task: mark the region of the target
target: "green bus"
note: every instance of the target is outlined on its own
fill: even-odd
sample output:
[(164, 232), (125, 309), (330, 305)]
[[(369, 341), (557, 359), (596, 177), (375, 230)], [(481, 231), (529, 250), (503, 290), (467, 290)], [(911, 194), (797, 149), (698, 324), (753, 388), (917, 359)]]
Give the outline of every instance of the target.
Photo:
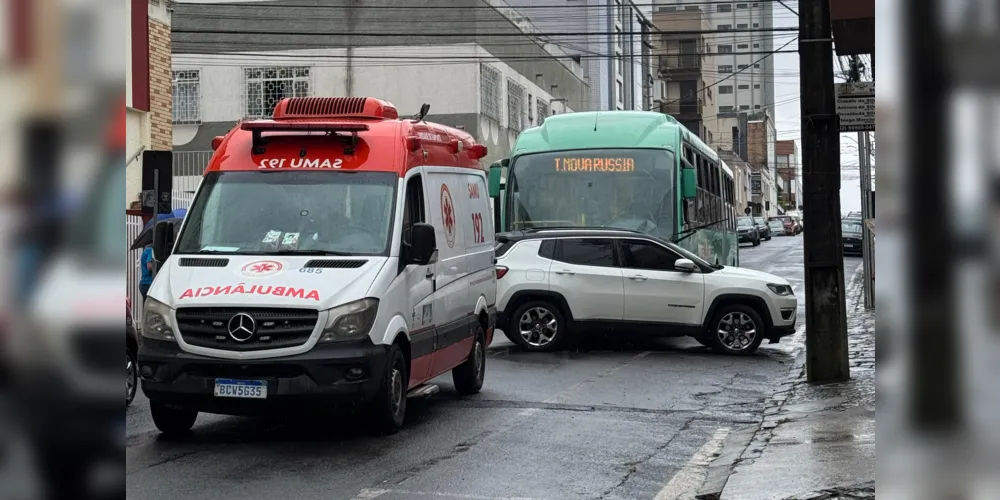
[(494, 222), (499, 231), (562, 227), (611, 227), (639, 231), (680, 245), (711, 263), (730, 266), (740, 266), (736, 228), (735, 184), (732, 171), (710, 147), (672, 117), (656, 112), (615, 111), (569, 113), (546, 118), (542, 125), (523, 131), (515, 142), (511, 158), (496, 162), (490, 168), (489, 191), (494, 200)]

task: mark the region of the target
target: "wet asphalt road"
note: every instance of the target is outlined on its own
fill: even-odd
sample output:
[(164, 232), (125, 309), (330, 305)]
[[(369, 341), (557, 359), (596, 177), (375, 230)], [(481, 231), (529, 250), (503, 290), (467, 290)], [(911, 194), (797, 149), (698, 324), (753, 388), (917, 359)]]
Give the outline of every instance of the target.
[[(454, 392), (449, 375), (440, 379), (441, 392), (429, 401), (411, 400), (405, 429), (394, 436), (374, 437), (352, 418), (277, 421), (201, 415), (191, 436), (177, 442), (160, 438), (149, 417), (147, 400), (140, 394), (127, 412), (126, 459), (128, 499), (373, 499), (653, 499), (660, 493), (693, 493), (698, 484), (692, 458), (721, 431), (757, 423), (762, 417), (764, 402), (788, 372), (797, 341), (763, 346), (755, 357), (730, 357), (712, 354), (689, 338), (660, 340), (587, 338), (570, 351), (550, 354), (527, 354), (515, 350), (501, 334), (491, 347), (485, 386), (479, 395), (462, 399)], [(802, 236), (776, 238), (756, 248), (742, 247), (742, 266), (779, 274), (791, 282), (802, 302)], [(850, 277), (861, 260), (848, 258), (845, 274)]]

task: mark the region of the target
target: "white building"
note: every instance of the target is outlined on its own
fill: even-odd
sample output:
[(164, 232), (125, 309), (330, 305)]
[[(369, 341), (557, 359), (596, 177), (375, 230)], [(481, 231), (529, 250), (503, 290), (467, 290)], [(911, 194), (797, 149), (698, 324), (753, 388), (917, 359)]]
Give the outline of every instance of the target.
[[(275, 10), (287, 1), (278, 0), (261, 7), (253, 2), (234, 10), (232, 6), (178, 4), (174, 16), (174, 151), (208, 152), (212, 138), (226, 133), (239, 119), (268, 117), (276, 103), (287, 96), (369, 96), (389, 100), (404, 115), (416, 114), (424, 103), (431, 105), (427, 120), (465, 129), (488, 148), (487, 162), (507, 157), (520, 130), (540, 124), (548, 115), (586, 108), (589, 95), (582, 66), (558, 47), (538, 42), (536, 29), (508, 8), (498, 10), (481, 8), (495, 0), (456, 0), (456, 7), (477, 7), (465, 10), (470, 18), (488, 16), (490, 34), (511, 33), (498, 41), (473, 33), (466, 37), (447, 38), (451, 43), (441, 44), (442, 37), (434, 34), (461, 28), (453, 22), (429, 21), (411, 36), (398, 39), (391, 36), (371, 39), (324, 34), (317, 28), (306, 44), (296, 42), (302, 32), (301, 9)], [(242, 18), (233, 30), (246, 32), (218, 36), (202, 19), (220, 15)], [(429, 14), (401, 1), (399, 11), (382, 9), (378, 12), (412, 21)], [(311, 10), (317, 18), (331, 19), (348, 15), (355, 10), (333, 7)], [(262, 37), (255, 34), (265, 26), (268, 31), (288, 31), (288, 36)], [(198, 158), (190, 170), (174, 173), (182, 175), (200, 174)], [(360, 19), (354, 28), (363, 33), (366, 21)], [(333, 23), (323, 30), (336, 31), (342, 27)], [(376, 32), (386, 32), (383, 20)]]

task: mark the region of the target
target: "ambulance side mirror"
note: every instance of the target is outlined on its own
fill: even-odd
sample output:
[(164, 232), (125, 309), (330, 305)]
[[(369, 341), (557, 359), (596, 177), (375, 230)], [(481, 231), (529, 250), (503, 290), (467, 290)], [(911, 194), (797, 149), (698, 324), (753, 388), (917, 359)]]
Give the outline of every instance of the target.
[(411, 242), (409, 250), (409, 263), (419, 265), (425, 265), (433, 263), (437, 251), (435, 230), (432, 225), (424, 223), (413, 224), (411, 231)]
[(159, 262), (165, 262), (169, 257), (172, 251), (174, 244), (174, 236), (175, 234), (173, 221), (160, 221), (153, 227), (153, 244), (152, 246), (154, 259)]

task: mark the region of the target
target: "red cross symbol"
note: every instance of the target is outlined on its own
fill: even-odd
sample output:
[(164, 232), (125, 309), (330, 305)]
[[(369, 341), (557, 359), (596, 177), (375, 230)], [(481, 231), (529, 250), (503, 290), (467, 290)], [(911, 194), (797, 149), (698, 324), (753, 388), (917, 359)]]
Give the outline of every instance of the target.
[(248, 270), (255, 273), (263, 273), (270, 272), (276, 270), (276, 264), (267, 262), (263, 262), (252, 265)]
[(444, 222), (450, 233), (455, 223), (453, 208), (451, 202), (450, 197), (446, 197), (444, 201), (443, 210)]

